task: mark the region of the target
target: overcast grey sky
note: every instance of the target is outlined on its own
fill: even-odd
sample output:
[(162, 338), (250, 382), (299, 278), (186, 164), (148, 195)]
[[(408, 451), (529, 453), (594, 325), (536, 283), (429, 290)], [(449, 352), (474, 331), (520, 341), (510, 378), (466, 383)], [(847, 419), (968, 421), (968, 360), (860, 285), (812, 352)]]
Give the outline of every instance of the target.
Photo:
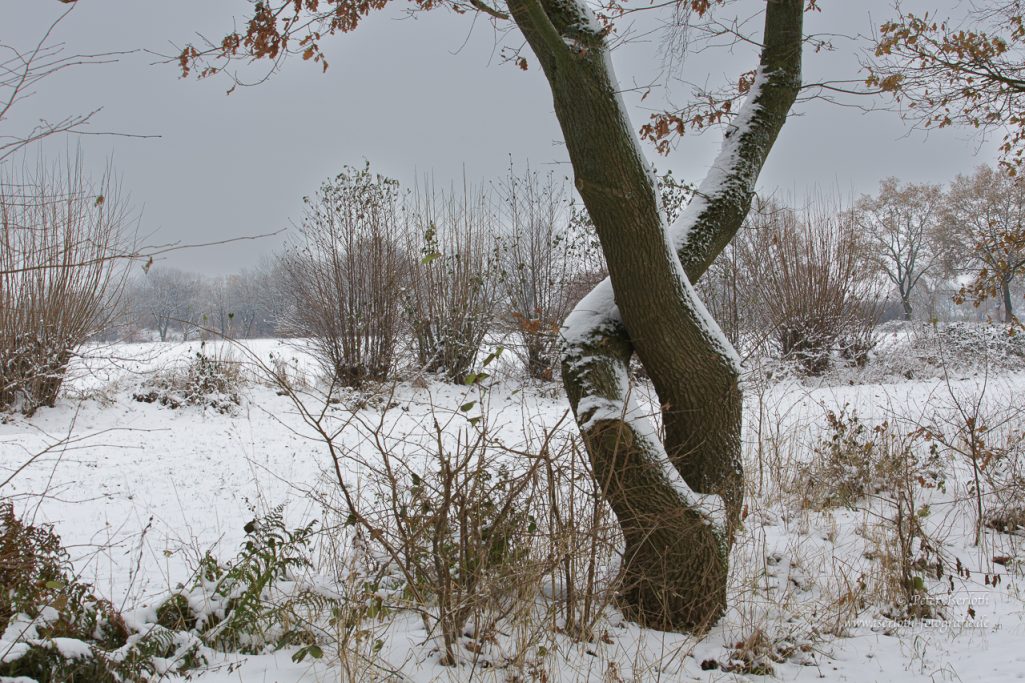
[[(301, 212), (301, 199), (344, 165), (370, 160), (377, 171), (411, 184), (417, 174), (432, 173), (440, 184), (461, 178), (464, 166), (471, 180), (499, 177), (511, 161), (570, 174), (546, 82), (537, 67), (524, 72), (499, 60), (496, 41), (518, 46), (519, 35), (497, 36), (488, 22), (439, 10), (409, 18), (396, 8), (374, 15), (357, 31), (324, 42), (331, 68), (323, 75), (318, 67), (295, 58), (264, 84), (225, 95), (230, 83), (222, 78), (180, 80), (177, 68), (143, 52), (126, 56), (116, 64), (84, 67), (43, 82), (5, 126), (102, 107), (91, 129), (157, 135), (154, 139), (80, 137), (89, 164), (99, 168), (111, 158), (142, 216), (140, 229), (155, 241), (202, 242), (286, 228)], [(943, 182), (995, 157), (995, 142), (983, 144), (964, 131), (910, 132), (893, 112), (866, 113), (820, 102), (801, 104), (785, 127), (760, 182), (760, 192), (803, 192), (814, 186), (845, 192), (872, 192), (881, 178), (891, 175), (918, 182)], [(244, 0), (80, 0), (55, 36), (73, 53), (145, 48), (168, 55), (200, 33), (218, 39), (246, 13)], [(821, 0), (822, 12), (807, 15), (810, 31), (864, 35), (892, 13), (889, 0)], [(68, 5), (52, 0), (2, 0), (0, 42), (27, 48)], [(281, 238), (178, 253), (163, 264), (207, 273), (228, 272), (252, 265), (279, 246)], [(665, 159), (648, 150), (655, 164), (693, 182), (699, 181), (719, 146), (718, 131), (689, 138)], [(717, 84), (755, 66), (755, 54), (749, 50), (704, 52), (685, 61), (683, 78)], [(623, 87), (651, 81), (658, 62), (655, 34), (615, 52), (614, 61)], [(807, 54), (805, 80), (860, 78), (854, 43), (837, 38), (835, 53)], [(638, 128), (661, 93), (643, 102), (632, 92), (625, 95)], [(743, 0), (730, 6), (736, 14), (763, 4), (758, 0)], [(681, 101), (687, 90), (677, 86), (672, 97)]]

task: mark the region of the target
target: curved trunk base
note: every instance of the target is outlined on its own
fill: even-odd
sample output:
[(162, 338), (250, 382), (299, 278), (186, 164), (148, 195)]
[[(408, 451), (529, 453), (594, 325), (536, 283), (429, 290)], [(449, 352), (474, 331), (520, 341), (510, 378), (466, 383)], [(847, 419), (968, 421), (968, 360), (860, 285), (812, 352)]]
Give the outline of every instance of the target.
[(594, 472), (621, 526), (625, 544), (620, 580), (620, 607), (627, 618), (646, 627), (670, 631), (705, 632), (725, 611), (729, 545), (725, 532), (704, 514), (685, 503), (671, 476), (666, 476), (665, 461), (624, 421), (603, 420), (592, 424), (585, 436)]

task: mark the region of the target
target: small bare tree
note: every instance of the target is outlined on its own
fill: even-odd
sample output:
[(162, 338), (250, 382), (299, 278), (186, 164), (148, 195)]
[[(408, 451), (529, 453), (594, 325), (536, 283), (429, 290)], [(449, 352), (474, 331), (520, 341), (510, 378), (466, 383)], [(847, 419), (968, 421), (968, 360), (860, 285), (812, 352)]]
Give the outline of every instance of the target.
[(297, 336), (309, 338), (321, 364), (329, 375), (344, 386), (360, 386), (364, 381), (385, 381), (393, 367), (400, 324), (402, 291), (405, 284), (407, 259), (402, 248), (397, 181), (372, 173), (367, 163), (362, 169), (347, 167), (335, 178), (324, 183), (316, 195), (306, 198), (306, 211), (301, 224), (301, 238), (288, 249), (282, 260), (286, 289), (292, 305), (284, 322), (287, 331)]
[(94, 334), (106, 327), (117, 310), (117, 301), (123, 289), (125, 271), (112, 256), (130, 249), (131, 216), (119, 186), (109, 171), (98, 183), (90, 183), (84, 176), (80, 157), (49, 168), (40, 165), (34, 173), (9, 174), (0, 179), (0, 410), (19, 409), (29, 415), (41, 406), (53, 406), (62, 385), (69, 362), (78, 348)]
[(908, 183), (903, 185), (893, 177), (881, 181), (879, 192), (875, 197), (864, 196), (857, 204), (856, 220), (871, 244), (874, 259), (882, 272), (898, 290), (905, 320), (911, 320), (913, 315), (912, 294), (924, 276), (937, 264), (941, 252), (933, 242), (942, 208), (943, 194), (940, 186)]
[(498, 250), (496, 245), (495, 220), (487, 194), (464, 184), (462, 192), (438, 193), (432, 187), (414, 192), (411, 210), (407, 213), (407, 252), (411, 258), (406, 305), (415, 342), (418, 364), (429, 373), (443, 372), (451, 382), (462, 383), (471, 370), (494, 317), (498, 279)]

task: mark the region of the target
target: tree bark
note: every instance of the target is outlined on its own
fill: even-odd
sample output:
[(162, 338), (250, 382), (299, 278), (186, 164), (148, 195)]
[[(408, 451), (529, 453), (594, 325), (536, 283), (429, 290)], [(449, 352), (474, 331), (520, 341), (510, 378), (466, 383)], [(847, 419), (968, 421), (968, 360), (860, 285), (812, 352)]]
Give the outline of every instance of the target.
[(913, 307), (910, 298), (910, 292), (900, 291), (903, 310), (903, 319), (910, 322), (913, 318)]
[(1005, 277), (1001, 279), (1002, 297), (1004, 318), (1004, 322), (1011, 325), (1014, 321), (1013, 307), (1010, 286), (1010, 278)]
[[(767, 0), (765, 38), (756, 85), (728, 133), (714, 171), (670, 233), (662, 218), (654, 177), (640, 149), (614, 79), (603, 31), (585, 6), (575, 0), (509, 0), (509, 10), (537, 56), (552, 89), (554, 103), (573, 166), (576, 185), (594, 223), (611, 275), (580, 302), (563, 327), (563, 378), (597, 478), (622, 527), (626, 545), (623, 560), (621, 603), (627, 616), (647, 626), (675, 630), (704, 630), (725, 610), (729, 548), (740, 517), (743, 483), (740, 453), (741, 400), (738, 357), (691, 287), (733, 236), (749, 210), (756, 178), (800, 88), (803, 0)], [(635, 351), (651, 377), (664, 410), (665, 445), (629, 397), (628, 364)]]

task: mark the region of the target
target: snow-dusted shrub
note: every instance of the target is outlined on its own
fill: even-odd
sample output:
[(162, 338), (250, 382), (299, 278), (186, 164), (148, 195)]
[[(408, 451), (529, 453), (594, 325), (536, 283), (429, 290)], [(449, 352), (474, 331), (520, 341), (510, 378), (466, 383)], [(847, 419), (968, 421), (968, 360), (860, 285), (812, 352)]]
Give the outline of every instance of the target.
[(157, 624), (174, 631), (190, 631), (208, 646), (219, 650), (253, 653), (290, 646), (303, 646), (308, 654), (318, 655), (314, 647), (322, 637), (329, 610), (338, 602), (331, 592), (311, 579), (315, 522), (296, 529), (289, 529), (284, 522), (281, 506), (246, 524), (247, 537), (237, 557), (224, 564), (208, 554), (198, 567), (193, 585), (169, 597), (156, 608)]
[(309, 381), (295, 356), (289, 357), (282, 354), (275, 354), (271, 353), (267, 366), (262, 368), (272, 387), (276, 387), (282, 395), (288, 392), (298, 391), (308, 388)]
[(932, 335), (935, 341), (930, 345), (932, 353), (931, 360), (936, 364), (947, 362), (982, 365), (988, 363), (996, 366), (1020, 369), (1025, 359), (1025, 334), (1009, 334), (1007, 328), (1001, 325), (959, 322), (933, 326)]
[(137, 401), (147, 403), (157, 403), (172, 409), (177, 409), (186, 406), (198, 406), (212, 409), (221, 414), (231, 414), (241, 403), (241, 391), (246, 381), (240, 364), (223, 354), (207, 353), (204, 342), (188, 364), (181, 368), (174, 368), (162, 371), (146, 382), (132, 396)]
[(1025, 365), (1025, 335), (1008, 333), (1007, 328), (999, 324), (989, 324), (981, 322), (902, 322), (893, 321), (880, 326), (876, 331), (877, 343), (865, 373), (848, 376), (857, 381), (871, 381), (890, 380), (894, 378), (917, 379), (948, 376), (953, 373), (1006, 370), (1017, 371)]
[[(158, 671), (173, 670), (198, 663), (194, 639), (169, 633), (129, 628), (122, 614), (108, 601), (97, 597), (92, 587), (77, 578), (59, 537), (48, 527), (28, 524), (17, 518), (10, 502), (1, 502), (0, 507), (0, 592), (4, 596), (0, 606), (0, 654), (0, 677), (22, 677), (42, 683), (72, 681), (107, 683), (147, 680)], [(156, 660), (172, 658), (166, 667)]]
[(418, 367), (429, 373), (442, 373), (451, 382), (462, 383), (473, 367), (485, 337), (492, 324), (497, 303), (498, 267), (494, 216), (485, 193), (465, 189), (462, 195), (418, 191), (407, 215), (407, 252), (410, 256), (409, 283), (404, 303), (415, 345)]
[(827, 412), (827, 432), (813, 450), (813, 461), (798, 467), (797, 486), (802, 489), (801, 505), (815, 510), (842, 507), (871, 510), (875, 521), (871, 533), (874, 546), (865, 556), (877, 563), (877, 569), (869, 582), (868, 591), (875, 594), (884, 616), (896, 620), (934, 618), (942, 606), (928, 595), (929, 581), (940, 577), (945, 569), (936, 549), (941, 546), (930, 537), (924, 520), (931, 514), (926, 495), (931, 490), (945, 491), (947, 468), (938, 448), (927, 440), (925, 432), (917, 428), (906, 434), (888, 421), (870, 426), (846, 405), (837, 412)]
[(752, 217), (751, 229), (756, 236), (741, 243), (756, 253), (744, 259), (752, 271), (751, 295), (759, 299), (762, 328), (772, 342), (776, 356), (796, 362), (807, 375), (821, 375), (837, 360), (857, 366), (864, 365), (873, 346), (872, 330), (878, 317), (866, 254), (852, 222), (840, 212), (830, 213), (820, 206), (801, 215), (789, 208), (769, 204)]
[(323, 183), (316, 196), (305, 198), (306, 208), (298, 238), (280, 259), (284, 290), (289, 305), (280, 328), (288, 335), (309, 340), (309, 346), (329, 378), (343, 386), (358, 387), (366, 382), (386, 381), (395, 364), (396, 346), (401, 327), (401, 304), (408, 260), (402, 245), (397, 181), (370, 173), (369, 164), (361, 169), (345, 168), (337, 177)]
[(130, 217), (115, 182), (108, 174), (98, 184), (90, 184), (83, 175), (80, 159), (67, 161), (66, 168), (40, 169), (35, 173), (0, 178), (0, 411), (19, 410), (31, 415), (38, 407), (54, 405), (72, 355), (90, 336), (104, 329), (117, 311), (116, 303), (122, 288), (124, 270), (118, 267), (118, 259), (126, 256)]
[[(702, 669), (717, 669), (736, 674), (747, 674), (761, 676), (771, 676), (775, 674), (774, 664), (781, 664), (793, 657), (800, 647), (789, 641), (778, 642), (771, 638), (761, 629), (756, 627), (747, 637), (735, 643), (724, 662), (707, 661), (703, 663)], [(806, 644), (801, 647), (811, 650), (810, 645)]]
[(805, 487), (802, 505), (816, 509), (837, 506), (850, 506), (872, 493), (877, 493), (885, 488), (891, 463), (884, 460), (888, 454), (877, 442), (877, 437), (885, 434), (888, 428), (885, 424), (871, 427), (863, 422), (854, 410), (845, 405), (839, 412), (828, 411), (826, 417), (828, 429), (823, 439), (814, 447), (812, 460), (800, 468), (798, 480)]
[(921, 432), (933, 445), (933, 449), (941, 449), (966, 467), (969, 480), (966, 488), (971, 501), (975, 519), (975, 545), (982, 543), (984, 526), (1006, 533), (1015, 533), (1025, 530), (1025, 413), (1020, 406), (994, 406), (986, 400), (985, 384), (978, 392), (961, 394), (948, 386), (948, 404), (938, 408)]
[(0, 621), (0, 677), (24, 677), (42, 683), (76, 681), (95, 683), (159, 680), (168, 672), (183, 673), (204, 664), (210, 649), (254, 653), (301, 645), (294, 658), (320, 657), (330, 610), (338, 602), (330, 591), (308, 578), (314, 524), (292, 530), (286, 528), (280, 507), (248, 524), (245, 545), (234, 560), (223, 564), (208, 555), (203, 559), (191, 587), (169, 596), (154, 607), (123, 614), (108, 601), (95, 596), (92, 586), (78, 580), (59, 538), (50, 528), (28, 525), (17, 518), (10, 503), (0, 501)]
[(868, 424), (859, 417), (856, 411), (845, 404), (838, 412), (828, 411), (826, 415), (827, 429), (825, 435), (813, 448), (811, 461), (798, 467), (797, 486), (803, 488), (802, 505), (814, 509), (834, 507), (850, 507), (872, 494), (892, 495), (901, 476), (910, 472), (922, 481), (922, 486), (939, 487), (944, 485), (943, 468), (936, 449), (928, 448), (925, 456), (920, 455), (920, 432), (905, 435), (887, 421), (873, 425)]
[[(356, 419), (375, 451), (364, 456), (335, 445), (329, 432), (327, 443), (341, 473), (357, 466), (361, 472), (358, 492), (340, 475), (334, 506), (342, 526), (351, 529), (341, 552), (362, 559), (361, 576), (392, 610), (410, 609), (422, 619), (426, 632), (438, 635), (440, 664), (457, 665), (471, 652), (476, 663), (503, 667), (523, 657), (548, 630), (541, 625), (560, 620), (570, 635), (589, 640), (611, 597), (618, 536), (609, 508), (602, 506), (581, 447), (550, 430), (523, 450), (512, 450), (489, 433), (485, 418), (472, 417), (464, 429), (446, 431), (440, 425), (444, 418), (436, 414), (434, 432), (419, 440), (406, 436), (396, 437)], [(462, 406), (468, 415), (476, 410), (476, 401)], [(512, 632), (522, 634), (515, 639), (503, 635)]]

